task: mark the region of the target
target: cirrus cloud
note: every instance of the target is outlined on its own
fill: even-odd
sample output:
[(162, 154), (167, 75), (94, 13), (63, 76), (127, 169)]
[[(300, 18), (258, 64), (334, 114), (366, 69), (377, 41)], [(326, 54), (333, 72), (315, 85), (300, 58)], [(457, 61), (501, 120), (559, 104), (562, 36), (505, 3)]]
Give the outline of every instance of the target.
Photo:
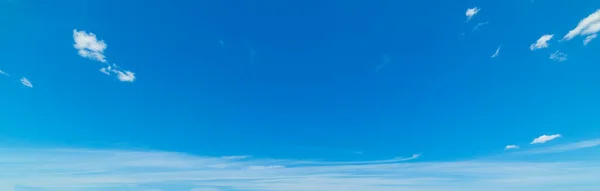
[(491, 56), (491, 58), (495, 58), (499, 56), (499, 51), (500, 53), (501, 46), (500, 46), (496, 49), (495, 53)]
[[(591, 190), (600, 189), (600, 185), (595, 184), (600, 174), (600, 164), (599, 160), (537, 162), (512, 160), (477, 160), (455, 161), (403, 162), (392, 162), (388, 160), (353, 162), (330, 162), (281, 159), (255, 159), (233, 160), (223, 157), (198, 156), (190, 154), (156, 151), (47, 148), (5, 148), (0, 149), (0, 179), (0, 189), (12, 191), (16, 188), (30, 188), (37, 191), (68, 190), (86, 191), (103, 190), (131, 190), (131, 185), (159, 190), (219, 190), (242, 191), (250, 190), (273, 191), (331, 191), (364, 190), (390, 191), (405, 190), (428, 191), (466, 191), (489, 190), (494, 191), (511, 190), (515, 191), (544, 190), (563, 185), (594, 185)], [(592, 142), (561, 148), (568, 149), (594, 146), (597, 142)], [(216, 164), (226, 164), (225, 168), (211, 168)]]

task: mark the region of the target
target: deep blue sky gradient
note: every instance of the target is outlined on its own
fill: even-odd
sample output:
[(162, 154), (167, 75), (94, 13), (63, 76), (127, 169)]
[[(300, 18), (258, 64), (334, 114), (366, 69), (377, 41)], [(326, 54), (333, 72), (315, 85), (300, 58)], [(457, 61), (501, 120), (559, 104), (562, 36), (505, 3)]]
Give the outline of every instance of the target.
[[(565, 141), (600, 137), (600, 120), (598, 42), (583, 46), (580, 37), (568, 42), (550, 41), (550, 48), (531, 52), (528, 46), (542, 35), (555, 33), (558, 40), (582, 19), (600, 7), (600, 1), (396, 1), (288, 0), (152, 1), (82, 0), (47, 1), (14, 0), (0, 5), (0, 68), (15, 77), (26, 76), (35, 86), (31, 89), (22, 87), (16, 78), (0, 78), (0, 138), (9, 142), (42, 146), (103, 147), (138, 147), (214, 156), (246, 154), (261, 157), (336, 160), (376, 159), (421, 153), (427, 154), (421, 160), (449, 160), (469, 158), (499, 153), (506, 144), (525, 144), (541, 134), (563, 134)], [(73, 47), (72, 29), (91, 31), (108, 44), (105, 54), (109, 60), (136, 73), (135, 83), (123, 83), (99, 73), (97, 62), (81, 58)], [(556, 49), (568, 53), (568, 61), (558, 63), (547, 58)], [(464, 10), (476, 6), (483, 10), (470, 21), (465, 23)], [(489, 58), (501, 44), (500, 56), (494, 59)], [(473, 31), (477, 22), (490, 22)]]

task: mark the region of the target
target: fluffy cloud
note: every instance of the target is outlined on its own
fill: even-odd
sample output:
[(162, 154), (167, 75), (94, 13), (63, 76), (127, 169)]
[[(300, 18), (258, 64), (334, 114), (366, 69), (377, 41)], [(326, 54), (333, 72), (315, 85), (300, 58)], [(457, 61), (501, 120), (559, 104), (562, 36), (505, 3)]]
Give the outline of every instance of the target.
[(538, 49), (547, 48), (548, 46), (548, 41), (552, 39), (554, 35), (552, 34), (547, 34), (542, 36), (534, 43), (530, 45), (530, 50), (533, 51)]
[(506, 147), (505, 145), (505, 150), (517, 149), (520, 148), (518, 145), (507, 145)]
[(467, 18), (467, 21), (471, 20), (480, 10), (478, 7), (473, 7), (475, 8), (471, 8), (467, 9), (467, 10), (465, 14)]
[(77, 31), (76, 28), (73, 32), (73, 37), (75, 42), (74, 47), (78, 50), (78, 54), (83, 57), (102, 62), (107, 62), (105, 58), (104, 52), (107, 47), (106, 43), (102, 40), (98, 40), (95, 34), (91, 33), (87, 33), (86, 31)]
[(20, 79), (20, 81), (22, 84), (23, 85), (30, 88), (33, 88), (33, 85), (32, 84), (27, 78), (23, 77)]
[(555, 134), (553, 135), (543, 135), (539, 137), (534, 139), (530, 144), (541, 144), (552, 140), (558, 138), (562, 137), (562, 135), (560, 134)]
[(108, 45), (102, 40), (98, 40), (95, 34), (84, 31), (78, 31), (76, 28), (73, 32), (73, 37), (75, 42), (74, 47), (78, 50), (78, 54), (83, 57), (101, 62), (106, 64), (106, 67), (101, 68), (99, 71), (107, 75), (115, 75), (120, 81), (125, 82), (133, 82), (136, 78), (134, 73), (128, 70), (125, 70), (119, 67), (115, 64), (109, 64), (104, 53)]
[(597, 10), (597, 11), (591, 14), (585, 18), (580, 21), (576, 27), (568, 32), (563, 38), (565, 40), (570, 40), (575, 37), (578, 36), (587, 36), (585, 40), (584, 39), (584, 44), (586, 44), (596, 37), (596, 35), (600, 30), (600, 10)]
[(500, 46), (496, 49), (495, 53), (490, 57), (493, 58), (494, 58), (498, 56), (499, 54), (499, 52), (501, 48)]
[(559, 51), (556, 51), (550, 55), (549, 59), (554, 60), (560, 62), (567, 60), (567, 54), (563, 53)]
[(119, 80), (125, 82), (133, 82), (135, 79), (134, 73), (130, 71), (117, 71), (117, 75)]

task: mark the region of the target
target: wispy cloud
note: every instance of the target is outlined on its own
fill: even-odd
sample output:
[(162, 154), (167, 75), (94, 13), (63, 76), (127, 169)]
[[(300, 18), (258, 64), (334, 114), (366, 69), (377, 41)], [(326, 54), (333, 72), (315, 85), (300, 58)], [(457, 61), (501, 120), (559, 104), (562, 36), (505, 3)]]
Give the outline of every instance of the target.
[(560, 62), (567, 60), (567, 54), (563, 53), (559, 51), (556, 51), (550, 55), (549, 59), (554, 60)]
[(125, 70), (119, 67), (115, 64), (109, 64), (104, 53), (107, 47), (107, 45), (103, 40), (99, 40), (94, 33), (83, 31), (79, 31), (75, 28), (73, 31), (73, 38), (75, 42), (74, 47), (78, 50), (78, 54), (83, 57), (89, 59), (98, 61), (106, 64), (106, 67), (101, 68), (99, 71), (107, 75), (115, 74), (120, 81), (125, 82), (133, 82), (135, 79), (135, 73), (128, 70)]
[(505, 150), (517, 149), (520, 148), (518, 145), (507, 145), (506, 147), (505, 145)]
[(221, 191), (220, 189), (214, 188), (194, 188), (189, 191)]
[(20, 79), (20, 81), (22, 84), (23, 85), (30, 88), (33, 88), (33, 85), (27, 78), (23, 77)]
[(560, 134), (555, 134), (553, 135), (543, 135), (539, 137), (534, 139), (530, 144), (542, 144), (557, 138), (559, 138), (563, 136)]
[(475, 25), (472, 30), (472, 31), (476, 31), (477, 30), (482, 26), (489, 24), (489, 21), (484, 21), (486, 22), (480, 22)]
[(385, 67), (391, 60), (391, 58), (387, 55), (383, 55), (382, 59), (382, 63), (378, 65), (375, 67), (375, 71), (378, 71)]
[(600, 146), (600, 139), (595, 139), (593, 140), (588, 140), (572, 143), (565, 144), (554, 146), (526, 151), (525, 152), (525, 153), (532, 154), (539, 154), (554, 153), (558, 153), (577, 150), (581, 149), (597, 147)]
[(250, 158), (250, 156), (241, 155), (239, 156), (225, 156), (221, 157), (222, 159), (229, 160), (241, 160)]
[(530, 45), (530, 50), (533, 51), (539, 49), (546, 48), (550, 45), (548, 45), (548, 41), (552, 39), (554, 35), (552, 34), (547, 34), (542, 36), (534, 43)]
[[(86, 149), (6, 149), (0, 149), (0, 189), (12, 191), (16, 187), (26, 187), (41, 191), (48, 190), (71, 190), (75, 191), (108, 190), (131, 190), (131, 185), (162, 190), (190, 190), (194, 189), (242, 191), (249, 190), (274, 191), (336, 191), (359, 190), (394, 191), (403, 190), (428, 191), (471, 191), (484, 190), (495, 191), (510, 190), (517, 191), (540, 190), (550, 190), (563, 185), (576, 186), (593, 185), (589, 190), (600, 190), (596, 177), (600, 177), (600, 164), (599, 160), (580, 161), (544, 162), (494, 161), (484, 160), (426, 162), (404, 162), (382, 163), (374, 161), (366, 161), (358, 163), (332, 162), (325, 163), (314, 161), (307, 165), (295, 160), (262, 159), (228, 160), (223, 157), (206, 157), (177, 153), (154, 151), (104, 150)], [(227, 168), (211, 168), (215, 164), (227, 164)]]
[(354, 161), (334, 162), (318, 162), (314, 161), (306, 162), (308, 161), (301, 162), (298, 164), (315, 165), (342, 165), (340, 164), (347, 165), (357, 165), (376, 164), (380, 164), (393, 163), (409, 161), (417, 159), (422, 155), (420, 154), (413, 154), (412, 156), (408, 157), (396, 157), (392, 159), (384, 160), (361, 161)]
[(495, 53), (491, 56), (491, 58), (495, 58), (499, 56), (499, 51), (500, 53), (501, 46), (500, 46), (496, 49)]
[(0, 75), (5, 76), (11, 76), (9, 74), (2, 70), (0, 70)]
[(467, 21), (470, 21), (475, 15), (479, 13), (480, 9), (478, 7), (475, 7), (467, 9), (466, 13), (465, 14), (467, 18)]
[(580, 21), (576, 27), (568, 32), (563, 38), (565, 40), (570, 40), (576, 36), (587, 36), (585, 40), (584, 39), (584, 44), (586, 44), (596, 37), (597, 34), (600, 30), (600, 10), (597, 10), (597, 11), (589, 15), (585, 18)]
[(277, 169), (281, 169), (286, 167), (282, 165), (270, 165), (268, 166), (250, 166), (246, 169), (251, 170), (262, 170)]
[(586, 45), (590, 42), (597, 37), (597, 34), (594, 34), (587, 36), (584, 40), (583, 44)]

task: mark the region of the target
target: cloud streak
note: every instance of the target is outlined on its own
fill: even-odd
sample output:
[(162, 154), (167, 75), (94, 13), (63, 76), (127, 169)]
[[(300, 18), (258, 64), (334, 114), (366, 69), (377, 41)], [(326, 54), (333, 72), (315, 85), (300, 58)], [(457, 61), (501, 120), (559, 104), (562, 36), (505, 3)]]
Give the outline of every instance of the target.
[(0, 70), (0, 75), (3, 76), (11, 76), (9, 74), (2, 70)]
[(501, 46), (500, 46), (496, 49), (495, 53), (491, 56), (491, 58), (495, 58), (499, 56), (499, 51), (500, 53)]
[(33, 88), (33, 85), (27, 78), (23, 77), (20, 79), (20, 81), (22, 84), (23, 85), (30, 88)]
[(482, 26), (489, 24), (489, 21), (484, 21), (486, 22), (480, 22), (475, 25), (472, 30), (472, 31), (476, 31), (477, 30)]
[[(130, 185), (136, 185), (144, 188), (160, 190), (190, 190), (195, 189), (245, 191), (250, 190), (273, 191), (335, 191), (358, 190), (395, 191), (401, 190), (430, 191), (471, 191), (482, 190), (499, 191), (504, 190), (523, 191), (535, 189), (548, 190), (563, 185), (595, 185), (593, 189), (600, 189), (596, 177), (600, 177), (600, 162), (579, 161), (551, 162), (488, 161), (481, 160), (426, 162), (411, 162), (393, 161), (331, 162), (244, 158), (236, 161), (226, 157), (210, 157), (168, 152), (151, 151), (77, 149), (9, 149), (0, 149), (0, 189), (17, 191), (13, 188), (32, 188), (39, 191), (50, 190), (75, 190), (79, 191), (98, 190), (131, 190)], [(213, 168), (218, 164), (227, 164), (222, 168)], [(409, 158), (417, 159), (420, 155), (415, 155)]]
[(524, 153), (531, 154), (542, 154), (555, 153), (559, 153), (577, 150), (581, 149), (592, 148), (600, 146), (600, 139), (596, 139), (592, 140), (588, 140), (577, 142), (559, 145), (555, 146), (527, 151)]

